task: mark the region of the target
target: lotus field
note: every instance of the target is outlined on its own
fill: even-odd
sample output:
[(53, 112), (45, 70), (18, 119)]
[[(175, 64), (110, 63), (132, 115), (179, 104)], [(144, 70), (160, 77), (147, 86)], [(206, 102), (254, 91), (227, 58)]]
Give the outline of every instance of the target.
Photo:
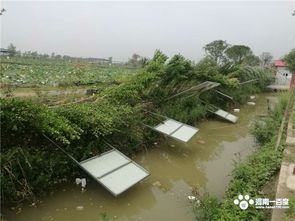
[(78, 85), (84, 85), (93, 83), (104, 82), (115, 79), (119, 79), (123, 76), (131, 75), (136, 72), (134, 69), (130, 69), (123, 67), (106, 65), (104, 66), (96, 64), (83, 63), (63, 62), (55, 62), (40, 64), (27, 64), (17, 63), (1, 62), (0, 67), (0, 75), (2, 80), (1, 83), (4, 84), (11, 84), (20, 86), (31, 85), (61, 86)]

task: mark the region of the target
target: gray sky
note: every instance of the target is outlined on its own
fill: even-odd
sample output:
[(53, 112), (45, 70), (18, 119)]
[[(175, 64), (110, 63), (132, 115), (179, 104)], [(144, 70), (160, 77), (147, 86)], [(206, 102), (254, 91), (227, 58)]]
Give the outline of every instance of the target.
[(114, 60), (126, 60), (135, 52), (143, 56), (151, 57), (156, 49), (160, 49), (169, 56), (179, 53), (193, 60), (199, 60), (204, 55), (203, 46), (216, 39), (222, 39), (231, 44), (244, 44), (250, 46), (256, 55), (266, 51), (271, 52), (275, 58), (279, 58), (295, 47), (295, 16), (291, 15), (295, 7), (295, 1), (260, 1), (235, 2), (231, 1), (203, 2), (172, 2), (166, 1), (162, 2), (148, 1), (133, 2), (71, 1), (2, 1), (2, 5), (7, 11), (0, 17), (1, 27), (1, 46), (6, 47), (11, 42), (19, 49), (23, 51), (27, 50), (38, 51), (42, 53), (53, 53), (65, 55), (91, 57), (106, 57), (113, 56)]

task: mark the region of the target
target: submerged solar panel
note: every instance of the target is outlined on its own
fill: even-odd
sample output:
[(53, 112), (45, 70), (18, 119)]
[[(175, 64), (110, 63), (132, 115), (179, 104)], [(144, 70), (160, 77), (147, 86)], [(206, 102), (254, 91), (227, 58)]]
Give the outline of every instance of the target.
[(238, 117), (228, 112), (224, 111), (220, 109), (215, 112), (214, 113), (219, 116), (233, 123), (236, 123), (238, 119)]
[(97, 181), (107, 188), (111, 192), (116, 196), (123, 192), (143, 179), (149, 175), (147, 171), (130, 159), (117, 150), (114, 149), (101, 155), (90, 158), (84, 161), (80, 162), (80, 166), (90, 175)]
[(196, 128), (186, 125), (183, 125), (180, 129), (176, 131), (172, 134), (170, 135), (177, 139), (185, 142), (188, 142), (199, 130), (200, 129)]
[(123, 192), (130, 187), (134, 185), (141, 180), (145, 178), (148, 174), (145, 170), (143, 170), (137, 165), (133, 163), (129, 163), (123, 167), (111, 173), (110, 174), (99, 179), (100, 182), (111, 191), (114, 195), (118, 195)]
[(176, 139), (184, 142), (188, 142), (199, 130), (199, 129), (182, 123), (171, 119), (167, 119), (162, 123), (154, 127), (154, 131), (155, 130)]

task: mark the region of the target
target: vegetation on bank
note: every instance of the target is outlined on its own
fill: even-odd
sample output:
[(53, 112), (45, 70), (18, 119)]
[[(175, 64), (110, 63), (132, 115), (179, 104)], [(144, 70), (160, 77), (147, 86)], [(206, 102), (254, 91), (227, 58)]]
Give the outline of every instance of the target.
[(289, 199), (289, 208), (286, 210), (286, 214), (285, 221), (292, 220), (294, 220), (295, 218), (295, 198), (294, 196), (290, 198)]
[[(133, 76), (129, 77), (123, 84), (109, 86), (96, 96), (96, 101), (91, 103), (75, 104), (54, 108), (49, 108), (45, 105), (28, 100), (13, 98), (1, 99), (1, 138), (2, 142), (1, 169), (2, 202), (19, 202), (30, 199), (43, 194), (79, 171), (77, 167), (41, 135), (45, 134), (62, 146), (77, 159), (81, 160), (107, 150), (104, 140), (109, 141), (124, 153), (129, 154), (139, 150), (147, 143), (156, 139), (157, 135), (144, 127), (141, 123), (158, 123), (159, 119), (151, 118), (145, 110), (161, 113), (168, 116), (186, 123), (192, 123), (206, 116), (206, 106), (201, 102), (200, 97), (210, 103), (216, 104), (223, 107), (235, 105), (242, 101), (252, 93), (262, 91), (272, 78), (270, 70), (259, 67), (249, 67), (243, 62), (237, 64), (230, 60), (226, 63), (219, 64), (209, 55), (196, 64), (178, 54), (170, 59), (160, 51), (156, 51), (154, 57), (140, 70)], [(221, 84), (219, 90), (226, 93), (230, 96), (234, 96), (236, 103), (211, 91), (203, 94), (195, 94), (189, 97), (182, 96), (169, 100), (167, 98), (181, 91), (206, 80), (215, 81)], [(257, 81), (242, 85), (239, 83), (256, 78)]]
[(248, 159), (246, 162), (235, 162), (234, 169), (231, 174), (232, 178), (230, 182), (224, 198), (221, 202), (216, 202), (217, 200), (213, 197), (205, 195), (201, 201), (200, 205), (193, 205), (193, 209), (197, 220), (207, 220), (230, 221), (243, 220), (247, 221), (260, 220), (265, 220), (267, 211), (262, 209), (255, 209), (251, 204), (247, 210), (241, 210), (238, 205), (235, 205), (233, 201), (240, 195), (248, 195), (252, 198), (268, 198), (268, 196), (264, 196), (262, 192), (260, 191), (264, 184), (266, 184), (279, 169), (281, 164), (283, 146), (281, 145), (278, 151), (275, 150), (276, 133), (277, 133), (279, 127), (287, 104), (288, 96), (286, 95), (280, 97), (280, 102), (270, 114), (268, 117), (254, 121), (252, 132), (260, 146)]

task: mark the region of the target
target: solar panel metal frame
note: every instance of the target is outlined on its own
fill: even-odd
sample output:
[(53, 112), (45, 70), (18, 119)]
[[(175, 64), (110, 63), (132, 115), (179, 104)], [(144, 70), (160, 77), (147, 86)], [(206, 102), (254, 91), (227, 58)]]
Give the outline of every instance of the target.
[[(108, 151), (85, 160), (80, 162), (79, 163), (80, 168), (84, 170), (86, 173), (103, 186), (110, 192), (115, 196), (117, 196), (124, 192), (136, 184), (141, 181), (145, 178), (150, 175), (150, 173), (142, 167), (132, 160), (119, 151), (115, 149), (112, 149)], [(146, 173), (146, 174), (147, 175), (140, 179), (135, 183), (122, 190), (121, 192), (117, 194), (111, 190), (108, 186), (101, 182), (99, 179), (112, 173), (131, 163), (141, 170)], [(82, 164), (89, 161), (94, 159), (105, 155), (111, 153), (111, 152), (115, 152), (122, 156), (123, 157), (128, 160), (128, 163), (122, 165), (115, 169), (109, 171), (99, 177), (94, 176), (91, 172), (82, 166)]]

